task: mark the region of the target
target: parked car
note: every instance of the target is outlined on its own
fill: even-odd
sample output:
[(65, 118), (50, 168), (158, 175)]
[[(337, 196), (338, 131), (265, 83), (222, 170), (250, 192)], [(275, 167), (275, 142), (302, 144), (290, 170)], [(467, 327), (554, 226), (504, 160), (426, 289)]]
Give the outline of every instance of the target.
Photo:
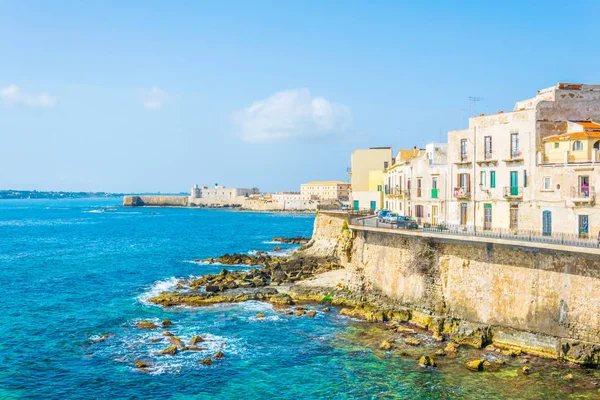
[(413, 219), (409, 217), (405, 216), (398, 216), (396, 219), (396, 224), (397, 228), (412, 229), (416, 229), (419, 227), (418, 226), (417, 222)]
[(389, 210), (385, 209), (381, 209), (377, 214), (377, 217), (379, 221), (380, 222), (384, 222), (384, 218), (392, 214)]
[(344, 210), (350, 210), (350, 206), (347, 204), (342, 204), (341, 209)]
[(392, 225), (396, 223), (397, 221), (398, 215), (394, 213), (389, 213), (382, 218), (381, 217), (381, 222), (392, 224)]

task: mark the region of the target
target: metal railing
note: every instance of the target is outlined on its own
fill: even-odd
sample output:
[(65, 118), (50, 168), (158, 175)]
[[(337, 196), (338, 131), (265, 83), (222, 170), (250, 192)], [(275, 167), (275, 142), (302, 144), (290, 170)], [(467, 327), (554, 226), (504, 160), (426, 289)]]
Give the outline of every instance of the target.
[(470, 198), (471, 196), (471, 194), (469, 190), (466, 189), (468, 188), (462, 187), (455, 187), (453, 193), (454, 197), (459, 199), (463, 199)]
[(484, 160), (493, 160), (494, 158), (494, 152), (490, 151), (485, 151), (484, 154)]
[[(594, 238), (589, 238), (587, 234), (557, 233), (546, 231), (525, 230), (521, 229), (491, 228), (491, 223), (487, 224), (483, 227), (477, 227), (465, 225), (440, 223), (436, 224), (425, 223), (422, 227), (415, 229), (408, 229), (412, 231), (429, 232), (451, 236), (470, 237), (476, 237), (519, 241), (523, 242), (551, 244), (590, 248), (600, 248), (600, 239)], [(363, 218), (350, 218), (350, 224), (366, 227), (384, 228), (398, 230), (396, 226), (389, 223), (381, 222), (376, 218)]]
[(468, 153), (464, 152), (466, 153), (461, 152), (460, 155), (460, 161), (463, 162), (468, 162), (469, 160)]
[(571, 198), (580, 199), (593, 199), (595, 196), (595, 190), (594, 186), (575, 186), (577, 187), (572, 187), (570, 188)]
[(507, 186), (509, 187), (503, 187), (503, 193), (504, 197), (513, 198), (522, 198), (523, 196), (523, 187), (511, 186)]

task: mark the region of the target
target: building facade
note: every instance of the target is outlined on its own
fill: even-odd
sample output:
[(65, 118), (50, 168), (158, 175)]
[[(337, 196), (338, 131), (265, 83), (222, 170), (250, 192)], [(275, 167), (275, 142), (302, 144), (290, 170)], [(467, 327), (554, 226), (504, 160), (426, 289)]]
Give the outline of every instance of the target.
[(382, 208), (383, 194), (383, 187), (382, 172), (393, 164), (392, 147), (375, 147), (367, 149), (358, 149), (353, 152), (351, 156), (351, 165), (348, 172), (351, 176), (351, 191), (350, 198), (353, 209), (369, 209), (376, 210)]
[(302, 184), (300, 193), (302, 198), (308, 200), (321, 200), (344, 201), (348, 201), (350, 194), (350, 183), (338, 181), (323, 181), (319, 182), (311, 182)]

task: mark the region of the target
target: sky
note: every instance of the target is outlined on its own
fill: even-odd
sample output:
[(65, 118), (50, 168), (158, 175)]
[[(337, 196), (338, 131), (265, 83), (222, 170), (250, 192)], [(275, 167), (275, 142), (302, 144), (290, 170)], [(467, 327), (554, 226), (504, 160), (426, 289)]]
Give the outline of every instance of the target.
[[(136, 192), (184, 192), (195, 184), (258, 187), (264, 192), (299, 190), (300, 183), (317, 180), (346, 180), (352, 149), (389, 145), (396, 149), (446, 141), (448, 130), (466, 128), (469, 113), (492, 113), (513, 108), (516, 101), (535, 96), (537, 90), (563, 82), (600, 84), (600, 40), (595, 28), (600, 10), (599, 1), (475, 1), (471, 2), (345, 1), (102, 1), (98, 2), (2, 0), (0, 4), (0, 189)], [(483, 98), (470, 109), (469, 96)]]

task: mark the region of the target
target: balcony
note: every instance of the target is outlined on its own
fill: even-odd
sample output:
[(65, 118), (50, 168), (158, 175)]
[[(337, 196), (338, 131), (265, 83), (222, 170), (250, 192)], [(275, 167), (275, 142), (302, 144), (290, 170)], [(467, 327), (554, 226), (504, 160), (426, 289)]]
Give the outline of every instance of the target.
[(483, 159), (481, 159), (477, 160), (477, 164), (481, 165), (482, 164), (496, 164), (497, 162), (497, 158), (495, 152), (491, 151), (485, 151), (483, 154)]
[(593, 203), (595, 196), (595, 190), (594, 186), (579, 186), (575, 187), (570, 187), (570, 199), (575, 203)]
[(513, 200), (518, 199), (522, 199), (523, 197), (523, 187), (512, 186), (508, 186), (503, 188), (503, 194), (506, 199), (511, 199)]
[(504, 161), (506, 163), (517, 163), (522, 162), (524, 161), (523, 154), (521, 151), (511, 151), (510, 154), (510, 158), (508, 158), (501, 161)]
[(471, 198), (471, 194), (470, 191), (463, 187), (456, 187), (453, 192), (456, 199), (469, 199)]
[(409, 193), (406, 189), (394, 188), (390, 188), (386, 194), (387, 197), (392, 198), (402, 198), (406, 197), (408, 198), (410, 197)]
[(439, 189), (435, 188), (432, 188), (431, 191), (431, 198), (433, 199), (437, 199), (439, 194)]
[(472, 163), (472, 162), (468, 154), (464, 153), (461, 153), (460, 156), (459, 160), (454, 162), (454, 164), (459, 165), (468, 165)]

